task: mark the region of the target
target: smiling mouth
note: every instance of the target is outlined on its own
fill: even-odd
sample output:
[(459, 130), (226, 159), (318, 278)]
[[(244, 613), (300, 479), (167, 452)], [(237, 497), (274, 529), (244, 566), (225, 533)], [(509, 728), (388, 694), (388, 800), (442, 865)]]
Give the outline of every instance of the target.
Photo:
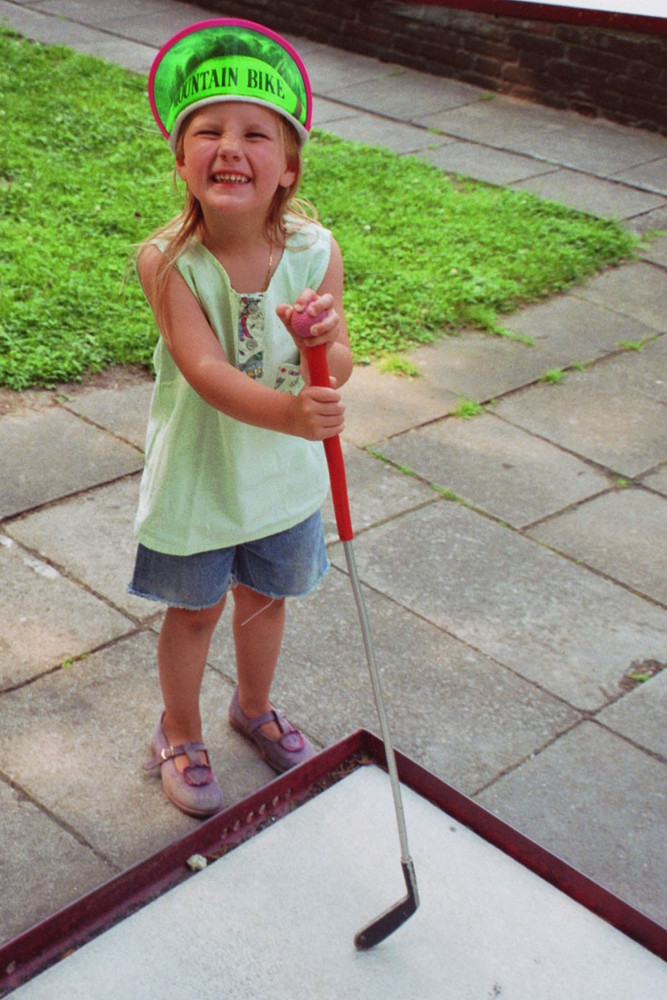
[(215, 183), (230, 184), (247, 184), (250, 182), (248, 177), (238, 174), (221, 173), (212, 175), (212, 178)]

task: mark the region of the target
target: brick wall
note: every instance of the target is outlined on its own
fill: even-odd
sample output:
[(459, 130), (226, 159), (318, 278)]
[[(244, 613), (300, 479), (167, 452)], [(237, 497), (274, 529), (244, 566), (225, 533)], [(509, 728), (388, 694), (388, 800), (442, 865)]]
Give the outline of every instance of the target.
[(507, 16), (448, 8), (431, 4), (401, 3), (390, 0), (335, 0), (209, 0), (203, 0), (212, 13), (256, 20), (274, 29), (438, 75), (458, 79), (492, 91), (667, 134), (667, 35), (614, 30), (604, 27)]

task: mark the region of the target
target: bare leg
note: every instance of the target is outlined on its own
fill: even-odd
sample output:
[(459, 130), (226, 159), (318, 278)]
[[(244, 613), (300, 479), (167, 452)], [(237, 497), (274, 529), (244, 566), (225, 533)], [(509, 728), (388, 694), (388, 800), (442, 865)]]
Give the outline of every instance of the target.
[[(243, 712), (250, 718), (255, 718), (270, 711), (272, 707), (269, 697), (282, 642), (285, 618), (285, 600), (268, 598), (242, 585), (238, 585), (233, 591), (234, 601), (233, 630), (236, 653), (239, 703)], [(280, 739), (281, 732), (275, 721), (261, 726), (263, 733), (271, 739)]]
[[(212, 608), (195, 611), (172, 607), (167, 610), (158, 641), (158, 658), (160, 681), (165, 707), (163, 726), (164, 733), (172, 746), (188, 741), (196, 742), (202, 740), (202, 727), (199, 701), (202, 682), (212, 635), (225, 605), (225, 598)], [(174, 760), (181, 771), (188, 764), (187, 757), (179, 757)]]

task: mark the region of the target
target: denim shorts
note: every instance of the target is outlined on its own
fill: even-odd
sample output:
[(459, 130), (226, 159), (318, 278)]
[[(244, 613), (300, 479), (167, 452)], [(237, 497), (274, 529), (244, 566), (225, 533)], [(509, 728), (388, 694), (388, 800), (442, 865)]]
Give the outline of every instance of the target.
[(139, 545), (132, 582), (127, 587), (129, 594), (191, 610), (199, 610), (216, 605), (230, 588), (237, 584), (242, 584), (270, 598), (296, 597), (305, 595), (316, 587), (329, 566), (325, 545), (321, 514), (318, 512), (294, 527), (267, 537), (230, 547), (183, 556), (164, 554)]

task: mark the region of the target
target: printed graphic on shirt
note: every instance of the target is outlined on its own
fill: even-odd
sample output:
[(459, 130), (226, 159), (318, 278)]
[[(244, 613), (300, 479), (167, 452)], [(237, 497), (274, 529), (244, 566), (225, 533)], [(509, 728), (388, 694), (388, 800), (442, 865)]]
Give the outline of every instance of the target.
[(295, 395), (299, 392), (303, 385), (303, 381), (299, 365), (284, 363), (278, 370), (275, 383), (275, 389), (283, 391)]
[(263, 374), (264, 354), (262, 343), (264, 324), (263, 294), (241, 295), (241, 310), (239, 318), (238, 335), (238, 360), (237, 367), (253, 379), (261, 379)]

